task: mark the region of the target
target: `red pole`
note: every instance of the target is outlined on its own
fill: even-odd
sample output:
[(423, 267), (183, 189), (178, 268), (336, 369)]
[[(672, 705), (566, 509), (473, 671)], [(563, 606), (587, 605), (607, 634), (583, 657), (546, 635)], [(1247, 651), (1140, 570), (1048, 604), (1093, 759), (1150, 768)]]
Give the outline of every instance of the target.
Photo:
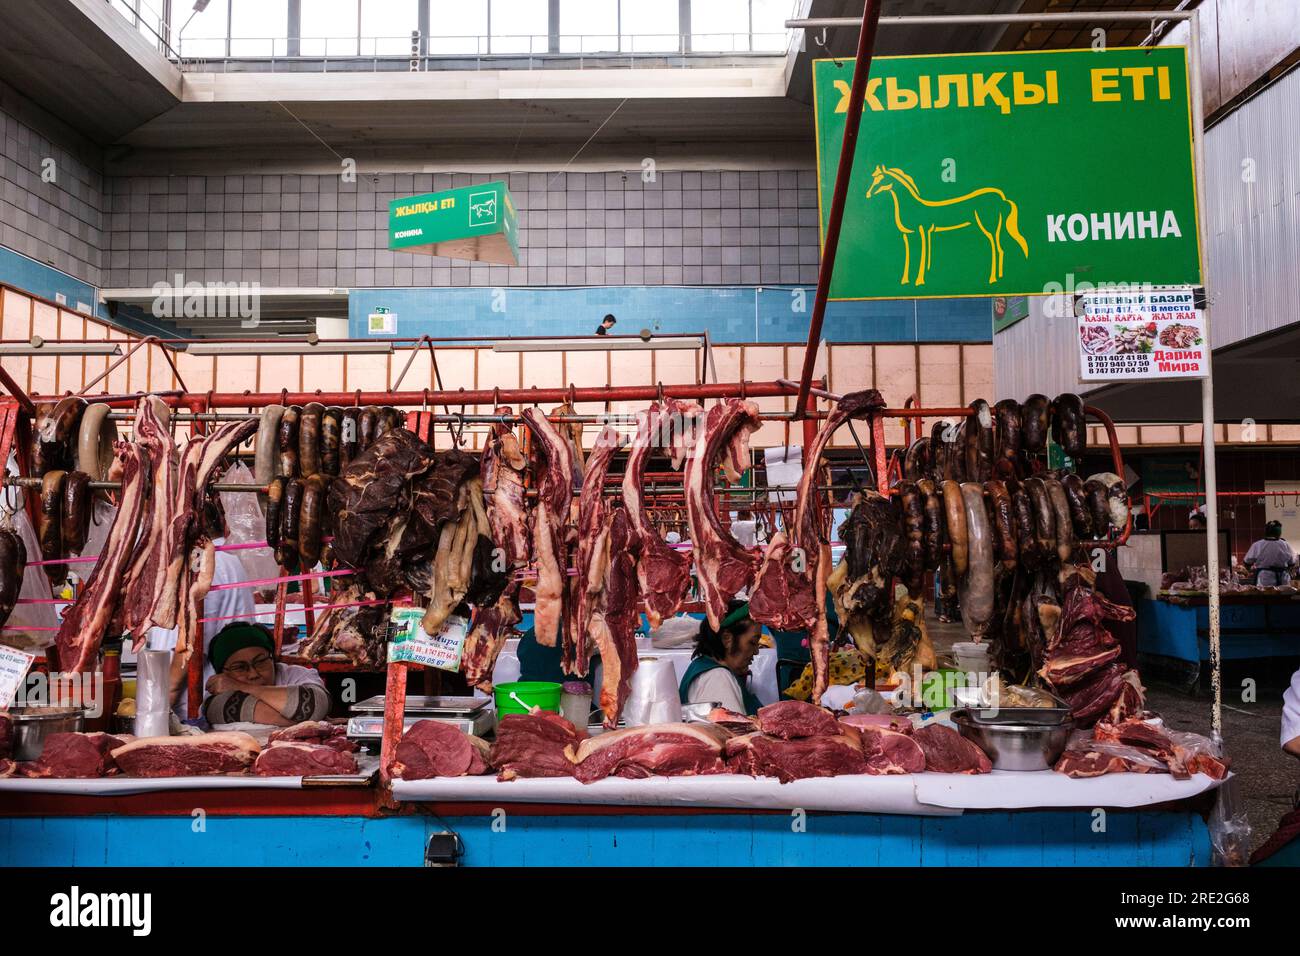
[[(734, 383), (627, 386), (607, 386), (571, 389), (567, 387), (541, 388), (452, 390), (315, 392), (292, 393), (214, 392), (204, 396), (209, 408), (256, 408), (276, 404), (306, 404), (310, 402), (342, 406), (365, 405), (423, 406), (442, 405), (523, 405), (568, 402), (660, 402), (665, 396), (686, 399), (780, 397), (794, 394), (796, 387), (775, 382)], [(85, 395), (89, 401), (100, 401), (115, 407), (134, 407), (139, 397), (105, 399), (97, 396)], [(162, 399), (174, 407), (187, 405), (185, 397), (170, 395)]]
[(796, 405), (796, 412), (804, 409), (811, 381), (826, 308), (855, 154), (867, 84), (881, 10), (880, 0), (866, 0), (845, 123), (844, 135), (819, 270), (818, 282)]
[(403, 733), (408, 669), (405, 663), (388, 663), (387, 669), (384, 720), (381, 745), (380, 774), (383, 785), (388, 786), (391, 782), (391, 769), (395, 756), (395, 749)]

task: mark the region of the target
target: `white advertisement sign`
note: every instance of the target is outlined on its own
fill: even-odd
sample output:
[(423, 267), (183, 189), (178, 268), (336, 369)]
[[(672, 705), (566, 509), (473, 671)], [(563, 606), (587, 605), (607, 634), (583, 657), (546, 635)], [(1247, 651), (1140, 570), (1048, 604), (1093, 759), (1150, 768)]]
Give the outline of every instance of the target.
[(0, 645), (0, 711), (7, 710), (12, 704), (23, 681), (35, 658), (35, 655), (6, 646)]
[(1209, 351), (1203, 313), (1195, 307), (1195, 294), (1191, 288), (1175, 289), (1095, 292), (1080, 296), (1077, 310), (1080, 381), (1116, 381), (1146, 379), (1203, 378), (1208, 374)]

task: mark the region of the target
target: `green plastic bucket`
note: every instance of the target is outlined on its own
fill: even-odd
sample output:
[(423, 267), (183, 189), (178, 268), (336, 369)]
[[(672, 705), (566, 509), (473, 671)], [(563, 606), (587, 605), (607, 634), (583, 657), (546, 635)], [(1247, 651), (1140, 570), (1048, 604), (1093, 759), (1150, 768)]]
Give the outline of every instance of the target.
[[(562, 687), (560, 683), (535, 681), (523, 681), (495, 685), (494, 692), (496, 710), (498, 715), (527, 713), (531, 707), (537, 706), (544, 711), (558, 713)], [(528, 706), (523, 706), (511, 696), (512, 692)]]

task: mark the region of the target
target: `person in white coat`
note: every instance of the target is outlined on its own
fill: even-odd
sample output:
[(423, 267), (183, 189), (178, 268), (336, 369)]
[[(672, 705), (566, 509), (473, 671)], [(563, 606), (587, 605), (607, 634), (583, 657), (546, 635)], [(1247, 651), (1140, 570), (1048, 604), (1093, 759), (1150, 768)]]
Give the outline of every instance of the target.
[(1283, 710), (1281, 724), (1281, 744), (1283, 751), (1300, 760), (1300, 669), (1292, 676), (1290, 685), (1283, 695)]

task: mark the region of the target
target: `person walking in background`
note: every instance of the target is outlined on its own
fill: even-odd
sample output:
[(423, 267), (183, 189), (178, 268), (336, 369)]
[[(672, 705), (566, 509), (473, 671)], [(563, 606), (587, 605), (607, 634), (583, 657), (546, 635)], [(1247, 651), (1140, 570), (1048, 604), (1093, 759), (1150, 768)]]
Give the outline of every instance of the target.
[(595, 331), (595, 335), (607, 335), (613, 328), (617, 321), (613, 314), (606, 314), (601, 323)]

